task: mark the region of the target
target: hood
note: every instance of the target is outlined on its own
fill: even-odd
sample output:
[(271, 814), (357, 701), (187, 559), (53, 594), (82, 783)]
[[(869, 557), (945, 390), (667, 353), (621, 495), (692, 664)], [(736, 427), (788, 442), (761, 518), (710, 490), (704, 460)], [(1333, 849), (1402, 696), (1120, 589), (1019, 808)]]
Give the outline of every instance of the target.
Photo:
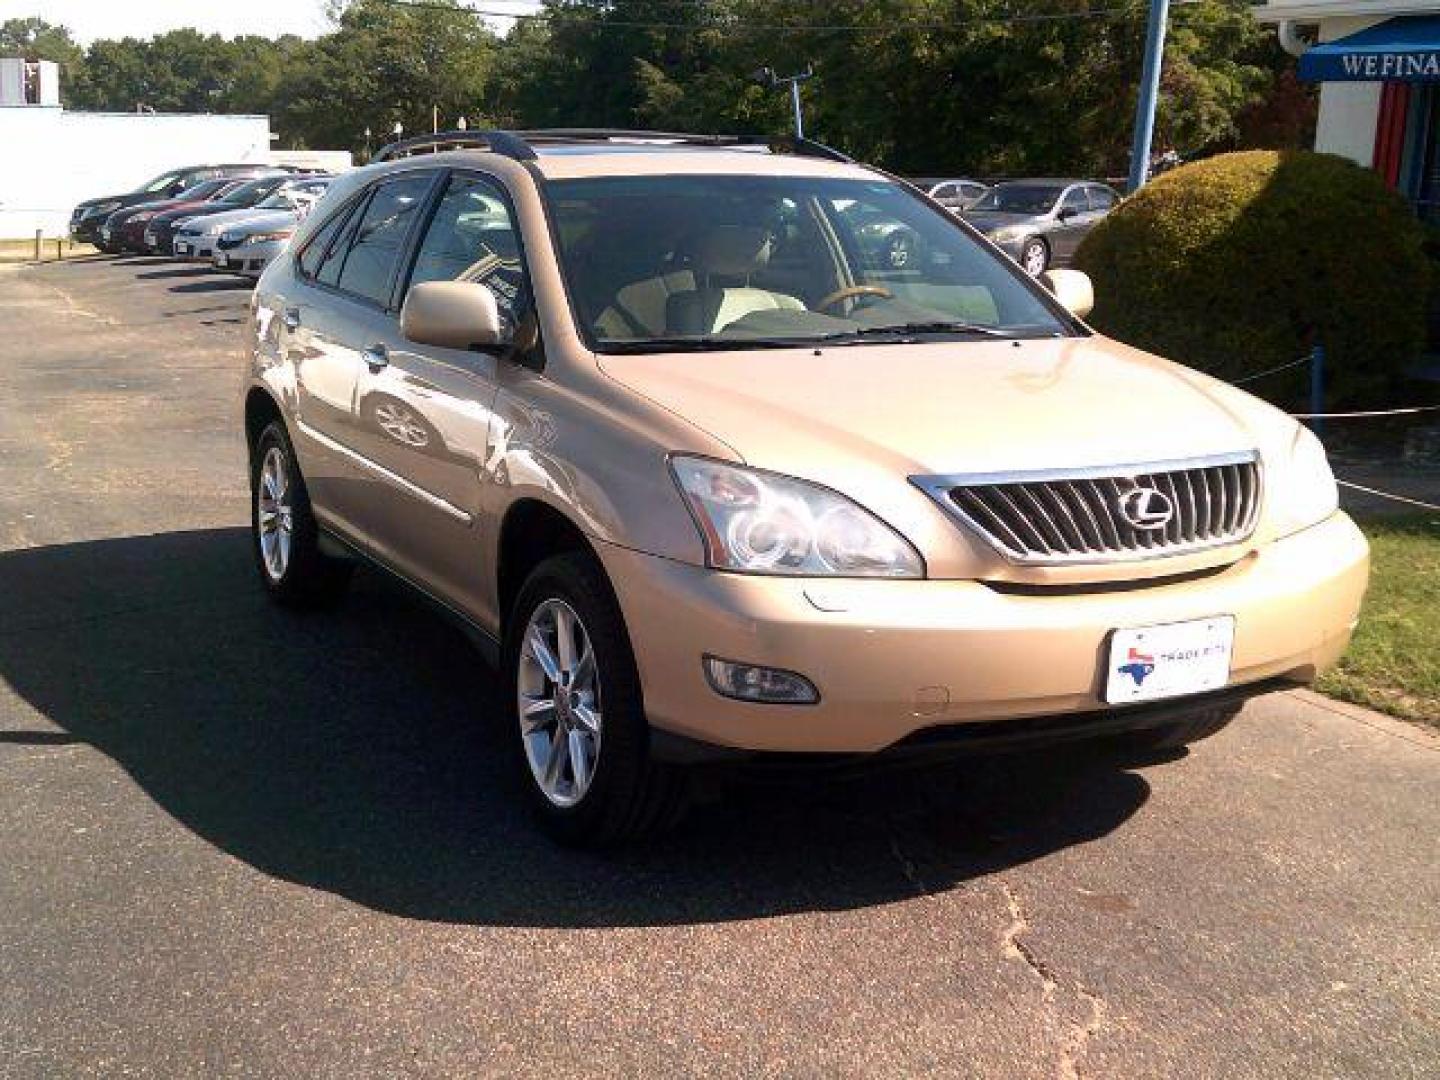
[(966, 210), (961, 213), (965, 220), (982, 232), (987, 233), (1006, 226), (1027, 225), (1047, 220), (1046, 215), (998, 211), (981, 211)]
[(1260, 401), (1191, 370), (1098, 336), (1085, 338), (851, 346), (817, 349), (600, 357), (605, 374), (727, 443), (748, 464), (826, 483), (843, 491), (850, 473), (878, 470), (893, 477), (1133, 464), (1257, 449), (1263, 436), (1282, 439), (1295, 424)]
[(296, 216), (292, 211), (268, 210), (260, 212), (250, 212), (245, 218), (227, 227), (224, 231), (251, 234), (287, 227), (295, 224)]
[(76, 211), (83, 211), (102, 204), (111, 203), (118, 204), (116, 209), (133, 206), (150, 198), (150, 193), (136, 192), (126, 192), (92, 198), (76, 204)]

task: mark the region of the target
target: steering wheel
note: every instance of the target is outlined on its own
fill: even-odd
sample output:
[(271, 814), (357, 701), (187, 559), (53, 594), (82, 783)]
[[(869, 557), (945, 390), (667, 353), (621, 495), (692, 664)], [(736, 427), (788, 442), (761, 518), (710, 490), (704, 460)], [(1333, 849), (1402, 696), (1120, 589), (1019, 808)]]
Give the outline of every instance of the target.
[(820, 300), (816, 307), (816, 311), (824, 311), (835, 306), (844, 301), (862, 296), (874, 296), (884, 299), (893, 299), (894, 294), (886, 287), (874, 285), (856, 285), (838, 289)]

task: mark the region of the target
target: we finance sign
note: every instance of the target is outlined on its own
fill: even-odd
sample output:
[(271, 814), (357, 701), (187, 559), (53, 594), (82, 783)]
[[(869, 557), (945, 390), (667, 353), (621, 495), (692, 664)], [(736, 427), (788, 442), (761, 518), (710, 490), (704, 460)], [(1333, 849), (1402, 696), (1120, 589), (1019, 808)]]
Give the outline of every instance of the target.
[(1403, 81), (1440, 80), (1440, 50), (1424, 53), (1373, 53), (1365, 54), (1349, 53), (1338, 57), (1340, 69), (1347, 80), (1369, 81), (1399, 80)]

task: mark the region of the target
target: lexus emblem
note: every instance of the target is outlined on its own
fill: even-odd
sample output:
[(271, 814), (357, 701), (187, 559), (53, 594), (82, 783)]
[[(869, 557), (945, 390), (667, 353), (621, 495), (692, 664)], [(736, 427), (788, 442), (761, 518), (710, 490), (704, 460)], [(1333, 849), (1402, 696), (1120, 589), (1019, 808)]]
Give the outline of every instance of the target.
[(1118, 505), (1119, 512), (1126, 521), (1136, 529), (1150, 531), (1162, 529), (1171, 522), (1174, 515), (1174, 507), (1171, 499), (1160, 491), (1152, 487), (1136, 486), (1121, 496)]

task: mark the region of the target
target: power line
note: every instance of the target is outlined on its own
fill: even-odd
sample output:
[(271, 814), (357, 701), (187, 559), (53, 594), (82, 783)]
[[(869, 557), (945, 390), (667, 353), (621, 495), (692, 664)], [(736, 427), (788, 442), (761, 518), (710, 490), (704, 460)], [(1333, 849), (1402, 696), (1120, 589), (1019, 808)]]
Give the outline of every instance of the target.
[[(1087, 9), (1080, 11), (977, 16), (965, 19), (940, 22), (901, 21), (872, 24), (850, 23), (755, 23), (732, 19), (706, 23), (653, 20), (573, 17), (569, 12), (530, 12), (502, 11), (465, 5), (453, 6), (428, 0), (378, 0), (393, 7), (454, 13), (462, 12), (483, 18), (512, 19), (518, 21), (579, 26), (595, 30), (618, 29), (659, 29), (698, 32), (719, 29), (743, 32), (783, 33), (885, 33), (901, 31), (938, 31), (961, 30), (976, 26), (1038, 24), (1138, 16), (1142, 11), (1135, 6)], [(689, 3), (697, 0), (656, 0), (663, 3)], [(1185, 6), (1202, 3), (1204, 0), (1186, 0)], [(699, 0), (697, 8), (706, 1)]]

